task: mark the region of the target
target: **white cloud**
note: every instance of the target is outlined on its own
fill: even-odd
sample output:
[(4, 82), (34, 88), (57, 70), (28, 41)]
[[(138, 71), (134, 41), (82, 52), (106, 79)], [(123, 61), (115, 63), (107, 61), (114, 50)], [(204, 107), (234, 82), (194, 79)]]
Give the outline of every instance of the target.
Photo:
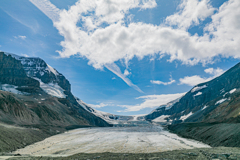
[(212, 35), (213, 37), (210, 42), (212, 48), (215, 44), (215, 52), (217, 53), (221, 53), (224, 57), (228, 57), (231, 56), (235, 58), (240, 58), (239, 49), (240, 51), (240, 45), (238, 45), (240, 42), (240, 31), (239, 33), (240, 27), (240, 9), (239, 11), (240, 5), (240, 1), (238, 0), (230, 0), (226, 2), (219, 8), (218, 13), (217, 13), (211, 16), (212, 19), (212, 23), (211, 23), (205, 27), (205, 31), (210, 33), (211, 37)]
[(221, 69), (219, 68), (216, 69), (212, 68), (207, 68), (209, 69), (205, 69), (204, 72), (215, 76), (215, 77), (218, 76), (219, 76), (225, 72)]
[(135, 99), (143, 99), (143, 102), (141, 104), (133, 105), (119, 105), (119, 107), (127, 108), (124, 110), (127, 112), (133, 111), (137, 111), (141, 110), (145, 108), (152, 108), (159, 107), (159, 106), (167, 103), (180, 97), (184, 95), (186, 93), (178, 93), (174, 94), (168, 94), (156, 95), (152, 95), (142, 96)]
[(143, 5), (141, 7), (142, 9), (153, 8), (157, 6), (157, 4), (155, 0), (142, 0)]
[(19, 39), (19, 38), (23, 40), (24, 40), (28, 37), (20, 35), (19, 35), (18, 36), (14, 36), (15, 39)]
[(208, 78), (203, 78), (198, 75), (193, 75), (195, 76), (187, 76), (183, 78), (180, 78), (179, 80), (181, 85), (182, 84), (186, 84), (190, 86), (194, 86), (200, 83), (202, 83), (208, 81)]
[(180, 83), (181, 84), (185, 84), (191, 86), (195, 86), (195, 85), (209, 81), (219, 76), (225, 72), (223, 70), (219, 68), (215, 69), (211, 68), (206, 69), (204, 70), (206, 74), (207, 73), (212, 75), (212, 76), (207, 78), (203, 77), (201, 77), (198, 75), (191, 76), (187, 76), (183, 78), (181, 78), (179, 79)]
[(109, 106), (109, 104), (101, 103), (99, 104), (87, 104), (90, 106), (94, 108), (102, 108), (108, 106)]
[[(126, 26), (123, 19), (127, 16), (130, 9), (135, 8), (143, 9), (156, 7), (156, 2), (153, 0), (124, 0), (120, 1), (108, 0), (109, 1), (101, 0), (97, 1), (93, 0), (81, 0), (67, 10), (59, 10), (47, 0), (30, 0), (50, 18), (53, 20), (55, 26), (64, 38), (64, 41), (61, 42), (62, 50), (58, 52), (61, 57), (69, 57), (73, 55), (78, 55), (89, 60), (88, 64), (97, 69), (107, 68), (124, 80), (128, 85), (140, 91), (140, 89), (135, 85), (123, 74), (117, 70), (107, 66), (111, 65), (120, 60), (125, 60), (126, 68), (129, 61), (134, 57), (141, 59), (145, 56), (152, 56), (157, 53), (161, 56), (170, 55), (170, 61), (179, 60), (186, 64), (194, 65), (198, 63), (208, 63), (218, 56), (240, 58), (239, 49), (240, 51), (240, 9), (240, 0), (230, 0), (226, 2), (214, 13), (215, 8), (212, 7), (208, 0), (183, 0), (179, 7), (179, 12), (167, 18), (166, 22), (171, 25), (176, 25), (176, 27), (168, 26), (165, 24), (156, 25), (141, 23), (135, 23), (131, 22)], [(211, 15), (212, 21), (205, 27), (203, 36), (196, 35), (191, 35), (186, 29), (193, 25), (197, 25), (202, 21)], [(82, 26), (77, 25), (79, 21), (82, 21)], [(198, 77), (193, 77), (197, 80), (202, 80)], [(103, 26), (103, 23), (108, 24)]]
[(183, 2), (179, 5), (179, 9), (180, 11), (166, 18), (166, 23), (170, 25), (176, 25), (180, 28), (184, 29), (188, 29), (191, 25), (198, 25), (200, 20), (201, 21), (202, 21), (213, 14), (215, 9), (210, 5), (210, 0), (200, 0), (202, 1), (196, 0), (183, 0)]
[(163, 82), (158, 80), (151, 80), (149, 81), (153, 84), (157, 84), (160, 85), (161, 84), (165, 85), (169, 85), (176, 82), (174, 79), (170, 78), (169, 80), (171, 81), (167, 82)]
[(125, 68), (124, 75), (127, 76), (131, 74), (131, 72), (130, 72), (126, 69)]

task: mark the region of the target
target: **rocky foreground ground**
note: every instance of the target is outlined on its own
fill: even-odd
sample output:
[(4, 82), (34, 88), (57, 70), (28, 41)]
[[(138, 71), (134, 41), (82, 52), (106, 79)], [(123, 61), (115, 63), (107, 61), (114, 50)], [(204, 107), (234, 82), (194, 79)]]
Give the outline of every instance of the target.
[(10, 160), (116, 160), (169, 160), (214, 160), (240, 160), (240, 148), (222, 147), (216, 147), (212, 148), (203, 148), (199, 149), (183, 150), (179, 150), (163, 152), (151, 153), (136, 153), (138, 154), (132, 153), (92, 153), (86, 154), (88, 153), (82, 153), (67, 157), (26, 157), (17, 155), (14, 157), (9, 157)]

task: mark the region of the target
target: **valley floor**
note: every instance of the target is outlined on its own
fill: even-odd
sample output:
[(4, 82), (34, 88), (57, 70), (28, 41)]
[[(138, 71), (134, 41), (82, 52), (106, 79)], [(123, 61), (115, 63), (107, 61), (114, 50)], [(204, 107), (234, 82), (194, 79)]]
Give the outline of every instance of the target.
[(105, 152), (118, 153), (147, 153), (160, 152), (183, 149), (204, 148), (209, 148), (209, 146), (197, 141), (182, 138), (165, 130), (161, 126), (151, 125), (146, 126), (132, 127), (89, 128), (84, 128), (72, 130), (61, 134), (50, 137), (42, 141), (18, 150), (14, 152), (16, 154), (36, 156), (48, 156), (53, 157), (58, 156), (68, 156), (80, 153), (101, 153)]
[(169, 151), (164, 152), (146, 153), (111, 153), (107, 152), (103, 153), (81, 153), (74, 155), (66, 157), (46, 157), (22, 156), (6, 157), (2, 157), (2, 158), (6, 159), (9, 158), (9, 160), (239, 160), (240, 158), (240, 148), (222, 147), (215, 147), (211, 148), (204, 148), (188, 149)]

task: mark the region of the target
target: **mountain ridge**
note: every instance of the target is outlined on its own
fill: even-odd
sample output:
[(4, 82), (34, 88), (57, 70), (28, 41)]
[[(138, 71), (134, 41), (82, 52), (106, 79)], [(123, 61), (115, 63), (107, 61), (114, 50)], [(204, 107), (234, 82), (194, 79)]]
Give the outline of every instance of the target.
[[(240, 87), (240, 63), (239, 63), (218, 77), (212, 80), (207, 82), (201, 83), (195, 86), (182, 97), (168, 110), (165, 106), (157, 108), (157, 111), (154, 111), (146, 116), (145, 115), (146, 120), (153, 120), (158, 117), (168, 115), (169, 117), (165, 120), (171, 124), (175, 124), (185, 122), (220, 122), (227, 121), (231, 119), (239, 119), (238, 111), (240, 111), (239, 108), (229, 104), (239, 99), (240, 93), (239, 95)], [(218, 113), (224, 114), (222, 110), (229, 111), (230, 116), (225, 115), (220, 116)], [(222, 106), (228, 106), (227, 110)]]

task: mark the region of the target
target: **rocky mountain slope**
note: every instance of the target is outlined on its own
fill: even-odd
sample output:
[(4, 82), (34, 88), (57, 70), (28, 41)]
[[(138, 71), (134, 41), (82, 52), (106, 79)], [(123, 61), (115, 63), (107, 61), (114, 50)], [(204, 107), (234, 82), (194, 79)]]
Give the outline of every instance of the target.
[(47, 64), (41, 58), (34, 58), (20, 57), (16, 55), (2, 52), (0, 52), (0, 91), (0, 102), (0, 121), (2, 122), (23, 125), (41, 125), (70, 126), (74, 125), (95, 126), (109, 126), (109, 124), (100, 118), (85, 110), (75, 99), (71, 92), (71, 86), (68, 80), (64, 76)]
[(165, 117), (164, 119), (167, 123), (172, 124), (176, 124), (184, 122), (203, 122), (207, 123), (220, 122), (240, 122), (240, 76), (240, 63), (239, 63), (233, 67), (220, 76), (208, 82), (203, 83), (199, 84), (194, 87), (181, 98), (171, 103), (171, 107), (161, 106), (151, 113), (145, 116), (146, 120), (153, 120), (158, 117)]
[(16, 125), (33, 127), (42, 128), (42, 126), (49, 126), (49, 129), (53, 129), (54, 127), (59, 128), (64, 128), (74, 126), (110, 126), (104, 121), (96, 116), (91, 114), (80, 107), (73, 104), (69, 101), (65, 99), (61, 99), (47, 95), (19, 95), (4, 91), (0, 91), (0, 121), (8, 124), (12, 124)]

